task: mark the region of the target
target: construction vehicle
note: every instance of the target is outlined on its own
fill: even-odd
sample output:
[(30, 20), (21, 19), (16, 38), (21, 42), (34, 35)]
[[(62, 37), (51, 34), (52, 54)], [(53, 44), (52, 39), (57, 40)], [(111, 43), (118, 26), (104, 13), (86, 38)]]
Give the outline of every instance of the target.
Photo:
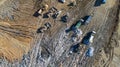
[(78, 30), (79, 28), (82, 24), (84, 21), (85, 20), (81, 19), (74, 24), (68, 29), (67, 28), (66, 33), (71, 32), (69, 31), (77, 32), (77, 28)]
[(82, 39), (82, 43), (86, 45), (90, 45), (93, 41), (94, 36), (92, 35), (96, 33), (95, 31), (90, 31), (92, 32), (88, 32), (86, 36)]
[(71, 0), (71, 2), (67, 5), (70, 6), (75, 6), (76, 4), (76, 0)]
[(86, 57), (92, 57), (94, 53), (94, 48), (93, 47), (89, 47), (86, 53)]
[(69, 54), (76, 53), (80, 50), (79, 49), (80, 46), (78, 42), (77, 44), (70, 47)]
[(48, 9), (48, 5), (46, 3), (42, 8), (38, 9), (33, 15), (33, 16), (37, 17), (41, 15), (42, 15), (42, 13), (46, 11)]
[(43, 27), (40, 27), (37, 31), (37, 33), (42, 33), (47, 30), (51, 27), (51, 25), (48, 21), (48, 23), (45, 23)]
[(102, 0), (101, 3), (104, 4), (106, 3), (106, 0)]
[(92, 18), (92, 17), (93, 16), (89, 15), (87, 16), (86, 16), (78, 21), (74, 24), (67, 30), (65, 31), (67, 32), (71, 31), (75, 31), (82, 25), (84, 25), (89, 24)]
[(57, 11), (52, 17), (55, 19), (60, 15), (62, 11)]
[(39, 14), (41, 14), (48, 9), (48, 5), (46, 4), (42, 7), (44, 8), (40, 8), (38, 11)]
[(81, 26), (84, 21), (85, 20), (81, 19), (77, 22), (76, 23), (75, 25), (74, 23), (74, 27), (77, 29)]
[(83, 24), (85, 25), (90, 23), (90, 22), (92, 18), (92, 16), (90, 15), (88, 15), (83, 18), (84, 22)]
[(106, 0), (96, 0), (94, 7), (95, 6), (100, 6), (101, 4), (105, 4), (106, 2)]
[(52, 16), (53, 18), (57, 18), (61, 12), (62, 11), (58, 11), (55, 7), (51, 7), (53, 8), (50, 8), (48, 12), (46, 12), (43, 16), (43, 18), (48, 18)]
[(61, 17), (61, 21), (66, 22), (68, 21), (68, 15), (65, 15)]
[(58, 0), (59, 2), (63, 3), (67, 2), (64, 0)]

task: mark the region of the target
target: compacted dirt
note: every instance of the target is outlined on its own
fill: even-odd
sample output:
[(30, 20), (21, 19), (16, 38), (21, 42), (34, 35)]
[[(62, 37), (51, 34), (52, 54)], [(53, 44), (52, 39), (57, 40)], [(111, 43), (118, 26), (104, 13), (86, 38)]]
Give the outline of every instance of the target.
[[(114, 47), (110, 43), (115, 30), (118, 23), (117, 22), (117, 17), (119, 10), (118, 3), (119, 5), (119, 0), (115, 0), (115, 1), (111, 0), (107, 0), (106, 4), (102, 4), (101, 6), (94, 6), (96, 0), (76, 0), (76, 5), (71, 7), (67, 6), (71, 1), (67, 0), (64, 4), (61, 3), (56, 0), (24, 0), (19, 0), (21, 1), (13, 0), (8, 0), (9, 5), (15, 5), (10, 7), (6, 4), (7, 2), (4, 0), (2, 1), (5, 1), (4, 3), (0, 2), (0, 9), (0, 18), (1, 16), (0, 25), (0, 32), (1, 30), (0, 37), (0, 43), (1, 41), (0, 48), (0, 54), (2, 59), (0, 61), (0, 66), (3, 67), (105, 67), (103, 66), (108, 67), (110, 63), (112, 60), (114, 53)], [(89, 24), (85, 26), (81, 26), (80, 28), (83, 32), (83, 34), (80, 38), (78, 42), (73, 42), (71, 41), (69, 36), (66, 35), (69, 35), (65, 33), (65, 30), (78, 20), (87, 15), (92, 15), (92, 19), (90, 23)], [(38, 17), (34, 17), (33, 15), (43, 4), (47, 4), (49, 5), (48, 9), (43, 13), (46, 13), (50, 8), (54, 7), (63, 12), (60, 15), (57, 19), (53, 19), (52, 17), (48, 18), (43, 18), (43, 15)], [(93, 57), (87, 58), (85, 57), (85, 53), (88, 47), (83, 44), (81, 44), (81, 40), (86, 34), (87, 33), (92, 30), (96, 31), (94, 42), (93, 41), (92, 45), (95, 49)], [(37, 29), (42, 26), (47, 22), (50, 22), (52, 26), (51, 28), (43, 33), (36, 33)], [(71, 55), (68, 54), (71, 46), (76, 44), (80, 42), (80, 50), (79, 53), (74, 53)], [(69, 17), (68, 18), (68, 22), (64, 23), (60, 21), (61, 16), (66, 15), (66, 13)], [(3, 7), (9, 8), (10, 10), (8, 11), (4, 8)]]

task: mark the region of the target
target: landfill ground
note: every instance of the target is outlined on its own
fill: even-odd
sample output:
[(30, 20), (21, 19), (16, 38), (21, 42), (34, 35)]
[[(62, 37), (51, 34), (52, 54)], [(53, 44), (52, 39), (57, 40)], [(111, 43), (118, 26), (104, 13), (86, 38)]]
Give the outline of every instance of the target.
[[(107, 0), (107, 2), (106, 3), (99, 6), (95, 6), (95, 4), (96, 0), (76, 0), (77, 5), (73, 6), (67, 6), (70, 2), (70, 0), (65, 0), (67, 1), (63, 4), (61, 3), (56, 0), (20, 0), (18, 3), (17, 0), (8, 0), (8, 2), (5, 1), (7, 0), (1, 0), (0, 3), (0, 31), (1, 31), (0, 36), (0, 43), (1, 41), (0, 47), (1, 47), (0, 51), (0, 55), (2, 59), (0, 59), (0, 67), (120, 67), (118, 66), (113, 66), (116, 64), (110, 65), (113, 60), (115, 46), (118, 46), (116, 41), (115, 44), (112, 44), (117, 37), (115, 36), (117, 35), (115, 31), (118, 25), (118, 20), (120, 1), (118, 0)], [(86, 15), (92, 15), (92, 19), (88, 25), (84, 25), (79, 28), (83, 31), (83, 34), (79, 39), (77, 42), (73, 42), (69, 39), (71, 39), (69, 35), (65, 33), (66, 28), (67, 29), (74, 23)], [(43, 18), (43, 15), (38, 17), (34, 17), (33, 14), (38, 10), (41, 5), (42, 4), (48, 4), (49, 6), (49, 10), (52, 6), (63, 12), (60, 15), (57, 19), (53, 19), (52, 17), (48, 18)], [(85, 52), (87, 51), (88, 47), (81, 43), (82, 38), (89, 32), (93, 30), (97, 32), (96, 33), (92, 44), (90, 45), (95, 48), (94, 55), (91, 57), (85, 57)], [(52, 26), (51, 28), (43, 33), (36, 33), (37, 29), (45, 24), (46, 22), (50, 22)], [(74, 53), (70, 55), (69, 54), (69, 50), (71, 46), (76, 44), (80, 43), (80, 47), (79, 53)], [(64, 23), (65, 22), (60, 21), (60, 18), (66, 14), (70, 17), (68, 17), (68, 22)], [(6, 4), (11, 5), (10, 7), (6, 6)], [(43, 13), (46, 13), (48, 10), (47, 10)], [(11, 3), (13, 2), (14, 4)], [(14, 14), (14, 19), (13, 17)]]

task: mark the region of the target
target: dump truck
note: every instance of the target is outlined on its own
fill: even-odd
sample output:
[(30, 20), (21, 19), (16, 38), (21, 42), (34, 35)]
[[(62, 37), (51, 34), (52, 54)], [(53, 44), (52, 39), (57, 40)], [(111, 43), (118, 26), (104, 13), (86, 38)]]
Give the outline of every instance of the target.
[(70, 32), (71, 31), (76, 32), (76, 30), (80, 28), (81, 25), (84, 25), (89, 24), (92, 18), (92, 17), (93, 16), (90, 15), (86, 16), (83, 18), (79, 20), (68, 29), (67, 28), (66, 33)]
[(57, 11), (52, 17), (55, 19), (60, 15), (62, 11)]
[(61, 21), (66, 22), (68, 21), (68, 15), (65, 15), (61, 17)]
[(101, 4), (105, 4), (106, 2), (106, 0), (101, 0)]
[(76, 53), (80, 50), (79, 49), (80, 46), (78, 42), (77, 44), (70, 47), (69, 54)]
[(90, 23), (90, 22), (92, 18), (92, 16), (90, 15), (88, 15), (83, 18), (84, 22), (83, 24), (85, 25)]
[(78, 41), (80, 38), (82, 34), (83, 34), (81, 29), (77, 29), (76, 32), (75, 31), (71, 37), (71, 40), (74, 42)]
[(94, 7), (95, 6), (101, 6), (101, 5), (106, 3), (106, 0), (96, 0)]
[(75, 23), (76, 24), (71, 25), (71, 27), (69, 29), (65, 30), (66, 32), (67, 33), (71, 31), (73, 31), (75, 34), (77, 32), (77, 28), (78, 30), (79, 28), (82, 24), (84, 20), (82, 19), (80, 19), (80, 20)]
[(71, 2), (67, 5), (70, 6), (75, 6), (77, 4), (76, 1), (77, 0), (71, 0)]
[(63, 3), (67, 2), (64, 0), (58, 0), (59, 2)]
[(96, 33), (95, 31), (90, 31), (92, 32), (88, 32), (86, 36), (82, 39), (82, 43), (86, 45), (90, 45), (93, 41), (94, 36), (92, 35)]
[(94, 48), (93, 47), (89, 47), (87, 51), (86, 52), (86, 57), (92, 57), (94, 54)]

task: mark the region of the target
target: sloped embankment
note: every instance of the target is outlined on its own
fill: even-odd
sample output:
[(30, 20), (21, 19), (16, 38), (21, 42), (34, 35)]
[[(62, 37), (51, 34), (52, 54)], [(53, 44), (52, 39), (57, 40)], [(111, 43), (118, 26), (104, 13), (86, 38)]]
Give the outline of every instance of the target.
[[(33, 37), (33, 32), (32, 34), (31, 30), (35, 29), (33, 28), (32, 27), (27, 25), (26, 21), (22, 21), (16, 20), (15, 21), (14, 12), (15, 14), (18, 8), (20, 8), (19, 5), (19, 0), (0, 0), (0, 57), (6, 58), (6, 59), (10, 61), (17, 60), (21, 59), (23, 55), (29, 51), (30, 47), (30, 43)], [(17, 15), (19, 19), (19, 15), (21, 14)], [(20, 13), (20, 11), (17, 12), (18, 13)], [(27, 20), (29, 19), (23, 18)], [(26, 26), (25, 24), (26, 22)]]
[(26, 36), (26, 33), (28, 33), (28, 31), (25, 32), (25, 31), (13, 29), (15, 27), (13, 27), (9, 24), (5, 22), (0, 22), (0, 57), (4, 57), (10, 61), (17, 60), (19, 57), (19, 59), (22, 58), (23, 54), (27, 53), (30, 48), (30, 44), (31, 38), (30, 36)]
[[(118, 33), (113, 36), (116, 36), (116, 40), (113, 42), (119, 42), (116, 44), (117, 43), (112, 43), (113, 45), (117, 45), (115, 47), (117, 48), (114, 49), (114, 53), (113, 60), (111, 66), (112, 67), (119, 67), (120, 65), (119, 61), (120, 63), (120, 53), (119, 48), (120, 50), (120, 11), (118, 9), (118, 17), (116, 18), (119, 18), (117, 21), (118, 23), (116, 30), (116, 33)], [(120, 9), (120, 6), (119, 7)]]

